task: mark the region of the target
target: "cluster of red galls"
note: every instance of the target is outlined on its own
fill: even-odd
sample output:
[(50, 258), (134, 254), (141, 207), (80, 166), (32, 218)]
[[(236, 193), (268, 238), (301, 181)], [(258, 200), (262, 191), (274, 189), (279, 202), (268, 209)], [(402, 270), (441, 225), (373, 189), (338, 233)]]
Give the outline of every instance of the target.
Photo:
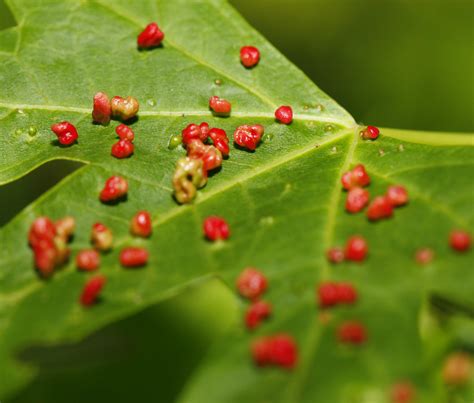
[[(36, 219), (30, 227), (28, 238), (34, 253), (34, 263), (40, 275), (45, 278), (53, 275), (55, 269), (68, 262), (70, 255), (70, 249), (67, 244), (75, 233), (75, 219), (69, 216), (55, 222), (44, 216)], [(100, 268), (100, 253), (111, 251), (113, 244), (113, 233), (105, 224), (97, 222), (91, 228), (90, 240), (93, 248), (80, 250), (76, 255), (76, 266), (79, 271), (94, 272)], [(146, 265), (148, 260), (148, 252), (145, 248), (137, 247), (126, 247), (121, 250), (119, 257), (120, 264), (128, 269)], [(106, 277), (102, 275), (96, 275), (87, 280), (80, 296), (81, 305), (89, 306), (95, 303), (106, 281)], [(132, 235), (146, 238), (152, 234), (152, 223), (150, 215), (147, 211), (139, 211), (132, 218), (130, 222), (130, 231)]]
[[(188, 188), (204, 186), (208, 172), (221, 166), (223, 158), (229, 155), (229, 140), (225, 131), (219, 128), (211, 128), (204, 122), (198, 125), (190, 124), (182, 132), (182, 142), (187, 151), (187, 159), (179, 162), (179, 185), (174, 187), (178, 202), (188, 202), (195, 196)], [(370, 184), (370, 178), (363, 165), (359, 164), (342, 176), (341, 180), (344, 189), (348, 191), (345, 207), (349, 213), (358, 213), (366, 207), (368, 220), (375, 221), (393, 216), (393, 208), (405, 205), (408, 201), (408, 194), (405, 188), (399, 185), (390, 186), (385, 195), (377, 196), (371, 202), (369, 192), (364, 188)], [(44, 217), (39, 217), (30, 228), (29, 241), (34, 251), (36, 266), (42, 275), (50, 276), (56, 266), (65, 263), (69, 256), (69, 249), (65, 246), (74, 232), (74, 219), (67, 217), (55, 223)], [(267, 278), (255, 268), (247, 268), (238, 277), (236, 285), (240, 294), (251, 301), (245, 315), (245, 324), (249, 330), (253, 330), (272, 314), (271, 304), (260, 299), (267, 287)], [(292, 336), (284, 333), (259, 338), (252, 343), (251, 350), (254, 361), (260, 366), (273, 365), (290, 368), (296, 364), (298, 356), (297, 346)], [(110, 101), (105, 93), (99, 92), (94, 97), (93, 120), (101, 124), (108, 124), (113, 116), (125, 122), (135, 116), (140, 106), (134, 97), (113, 97)], [(76, 257), (76, 264), (79, 270), (94, 271), (100, 267), (100, 252), (112, 248), (112, 233), (105, 225), (98, 223), (92, 227), (91, 241), (95, 248), (79, 251)], [(349, 283), (324, 282), (317, 287), (317, 299), (320, 307), (327, 308), (342, 304), (354, 304), (358, 297), (356, 289)], [(332, 248), (326, 253), (330, 262), (339, 263), (345, 260), (363, 262), (368, 252), (367, 240), (360, 236), (354, 236), (348, 239), (345, 248)], [(233, 140), (237, 146), (252, 151), (256, 150), (264, 132), (264, 126), (256, 125), (240, 125), (234, 132)], [(352, 320), (344, 322), (338, 327), (337, 334), (339, 340), (346, 343), (361, 344), (368, 338), (364, 324)], [(126, 158), (134, 152), (134, 134), (132, 129), (123, 123), (115, 128), (120, 140), (112, 146), (112, 155), (118, 158)], [(212, 241), (226, 240), (230, 235), (229, 225), (222, 217), (210, 216), (203, 222), (204, 237)], [(112, 176), (106, 182), (100, 194), (100, 200), (105, 203), (117, 200), (127, 195), (128, 182), (120, 176)], [(138, 37), (137, 42), (139, 49), (151, 49), (161, 45), (164, 35), (156, 23), (150, 23)], [(120, 254), (120, 261), (123, 267), (144, 266), (148, 260), (148, 252), (143, 248), (123, 248)], [(80, 300), (82, 304), (88, 306), (94, 304), (106, 281), (104, 276), (94, 276), (85, 284)], [(71, 145), (78, 139), (77, 129), (70, 122), (61, 122), (51, 126), (61, 145)], [(131, 219), (131, 234), (144, 237), (151, 236), (151, 218), (147, 212), (141, 210)], [(240, 48), (240, 62), (247, 68), (252, 68), (260, 62), (260, 51), (251, 45)], [(232, 107), (230, 101), (213, 95), (209, 100), (209, 108), (215, 116), (230, 116)], [(456, 230), (450, 234), (450, 245), (454, 250), (465, 251), (469, 249), (471, 240), (468, 232)], [(393, 399), (398, 402), (411, 399), (413, 391), (408, 383), (394, 386)], [(290, 106), (283, 105), (275, 110), (275, 119), (284, 124), (291, 124), (294, 112)], [(361, 139), (374, 140), (380, 135), (379, 128), (368, 126), (360, 132)], [(423, 263), (432, 258), (429, 250), (420, 250), (416, 259)], [(186, 165), (188, 159), (201, 161), (201, 165), (191, 164)], [(201, 170), (197, 176), (195, 171), (186, 171), (186, 166)], [(189, 179), (191, 173), (196, 176)]]
[(408, 193), (404, 187), (399, 185), (395, 185), (389, 186), (385, 195), (376, 196), (369, 204), (370, 196), (368, 191), (363, 188), (370, 184), (370, 178), (365, 169), (364, 165), (359, 164), (351, 170), (343, 174), (341, 181), (344, 189), (348, 191), (345, 207), (349, 213), (356, 213), (361, 211), (368, 205), (366, 214), (369, 220), (375, 221), (393, 216), (393, 209), (404, 205), (408, 203)]
[[(99, 92), (94, 95), (92, 117), (94, 122), (104, 125), (109, 124), (111, 118), (127, 121), (135, 117), (139, 109), (139, 103), (135, 98), (130, 96), (123, 98), (119, 96), (114, 96), (111, 100), (104, 92)], [(115, 130), (119, 139), (116, 143), (112, 145), (111, 154), (115, 157), (120, 159), (129, 157), (134, 151), (134, 146), (133, 141), (135, 136), (133, 130), (128, 126), (124, 124), (119, 124)], [(66, 121), (51, 125), (51, 129), (56, 135), (60, 144), (64, 146), (71, 146), (76, 142), (79, 136), (76, 127), (71, 123)]]
[[(272, 305), (268, 302), (261, 299), (267, 288), (268, 282), (264, 274), (255, 268), (250, 267), (243, 270), (238, 277), (236, 281), (236, 287), (240, 295), (251, 302), (245, 313), (245, 325), (250, 330), (254, 330), (266, 319), (272, 314)], [(256, 364), (260, 366), (275, 365), (287, 368), (291, 368), (296, 364), (298, 356), (297, 346), (292, 336), (282, 333), (258, 338), (251, 344), (251, 354)], [(230, 235), (229, 226), (225, 219), (215, 216), (210, 216), (204, 220), (203, 227), (203, 231), (206, 238), (211, 241), (220, 241), (228, 239)]]

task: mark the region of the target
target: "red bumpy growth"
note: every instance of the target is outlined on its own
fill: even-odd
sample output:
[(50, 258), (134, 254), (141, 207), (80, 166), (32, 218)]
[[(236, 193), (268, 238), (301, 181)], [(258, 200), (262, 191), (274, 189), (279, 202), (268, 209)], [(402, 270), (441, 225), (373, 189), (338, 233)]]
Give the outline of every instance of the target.
[(261, 272), (254, 268), (245, 268), (241, 273), (237, 279), (236, 284), (238, 290), (240, 294), (244, 297), (249, 299), (254, 300), (258, 299), (265, 291), (267, 287), (267, 279)]
[(78, 138), (78, 134), (76, 128), (69, 122), (65, 121), (51, 125), (51, 130), (57, 135), (59, 143), (63, 145), (67, 145), (68, 146), (73, 144)]
[(182, 141), (185, 146), (193, 140), (201, 140), (202, 142), (206, 142), (209, 132), (209, 126), (207, 122), (203, 122), (199, 125), (193, 123), (189, 125), (184, 129), (182, 131)]
[(132, 142), (126, 139), (122, 139), (113, 145), (111, 149), (111, 155), (119, 159), (127, 158), (128, 157), (133, 154), (134, 150), (134, 146)]
[(112, 112), (111, 107), (110, 101), (107, 94), (99, 92), (94, 95), (93, 101), (93, 108), (92, 117), (94, 122), (106, 125), (110, 122)]
[(84, 286), (82, 293), (80, 297), (80, 302), (83, 306), (87, 307), (92, 305), (96, 303), (98, 297), (106, 282), (106, 278), (100, 274), (89, 279)]
[(250, 68), (253, 67), (259, 62), (260, 58), (260, 54), (259, 50), (255, 47), (251, 46), (243, 46), (240, 50), (240, 58), (241, 62), (246, 68)]
[(119, 176), (111, 176), (106, 182), (100, 194), (100, 200), (103, 202), (108, 202), (116, 200), (126, 195), (128, 190), (128, 185), (127, 181), (123, 178)]
[(386, 196), (387, 199), (392, 206), (397, 207), (402, 206), (408, 203), (409, 197), (408, 198), (408, 193), (405, 187), (400, 185), (392, 185), (387, 189)]
[(121, 265), (125, 267), (138, 267), (146, 265), (148, 261), (148, 252), (146, 249), (138, 247), (126, 247), (128, 248), (123, 248), (121, 252), (119, 257)]
[(226, 133), (223, 129), (217, 128), (213, 128), (209, 130), (208, 134), (212, 141), (214, 146), (215, 147), (221, 152), (224, 157), (228, 156), (229, 154), (229, 140)]
[(280, 122), (287, 125), (291, 123), (293, 119), (293, 112), (291, 107), (289, 106), (281, 106), (275, 110), (275, 118)]
[(461, 230), (453, 230), (450, 234), (449, 241), (451, 248), (459, 252), (465, 252), (469, 250), (470, 249), (471, 241), (471, 237), (469, 233), (465, 231)]
[(368, 246), (366, 241), (363, 237), (359, 236), (354, 236), (349, 238), (346, 244), (345, 255), (346, 259), (353, 261), (362, 261), (365, 259), (368, 252)]
[(356, 289), (350, 284), (346, 283), (327, 282), (319, 285), (317, 289), (317, 297), (318, 303), (320, 307), (328, 307), (333, 306), (339, 304), (352, 304), (356, 302), (358, 297)]
[(96, 250), (92, 249), (86, 249), (88, 250), (83, 250), (78, 253), (76, 257), (76, 265), (79, 270), (88, 271), (94, 271), (99, 267), (100, 263), (100, 255)]
[(329, 249), (326, 253), (327, 258), (329, 262), (337, 264), (343, 262), (345, 258), (344, 252), (342, 248), (338, 247), (334, 247)]
[(138, 35), (137, 40), (137, 44), (139, 48), (143, 49), (147, 49), (159, 46), (164, 38), (164, 34), (154, 21), (146, 26), (144, 30)]
[(339, 341), (344, 343), (357, 344), (361, 344), (365, 342), (367, 338), (366, 330), (364, 325), (359, 322), (355, 321), (347, 321), (339, 326), (337, 333)]
[(391, 402), (394, 403), (410, 403), (414, 401), (415, 397), (415, 389), (411, 383), (406, 381), (402, 381), (393, 385), (390, 392)]
[(376, 221), (381, 219), (390, 218), (393, 214), (393, 206), (389, 200), (387, 196), (376, 196), (369, 205), (366, 213), (369, 220)]
[(351, 170), (343, 174), (341, 181), (344, 189), (349, 190), (355, 187), (364, 187), (370, 184), (370, 178), (365, 169), (364, 165), (359, 164)]
[(245, 323), (248, 329), (253, 329), (257, 327), (261, 322), (263, 320), (267, 318), (271, 315), (272, 307), (268, 302), (262, 301), (258, 301), (251, 304), (247, 310), (245, 316)]
[(95, 248), (101, 251), (107, 251), (111, 249), (113, 241), (113, 236), (112, 232), (108, 227), (103, 224), (98, 222), (92, 226), (91, 235), (91, 242)]
[(244, 125), (240, 126), (235, 130), (234, 135), (234, 142), (238, 145), (242, 147), (246, 148), (252, 151), (255, 150), (260, 141), (262, 136), (264, 132), (264, 126), (258, 125)]
[(278, 335), (269, 336), (260, 338), (254, 341), (251, 346), (251, 351), (254, 362), (260, 366), (274, 365), (289, 369), (293, 368), (296, 364), (298, 359), (298, 352), (296, 344), (292, 336), (285, 334), (276, 334)]
[(131, 220), (130, 227), (130, 232), (134, 235), (142, 237), (149, 237), (152, 232), (152, 222), (150, 213), (147, 211), (138, 211)]
[(215, 216), (210, 216), (205, 219), (203, 223), (203, 230), (205, 237), (211, 241), (224, 240), (228, 239), (230, 235), (230, 232), (228, 224), (225, 219)]
[(124, 124), (120, 124), (116, 127), (115, 131), (118, 136), (121, 140), (127, 140), (131, 142), (133, 142), (134, 138), (134, 133), (132, 129), (128, 126)]
[(217, 96), (212, 96), (209, 101), (209, 106), (212, 111), (217, 115), (222, 116), (227, 116), (230, 114), (231, 110), (231, 103), (228, 101), (224, 99)]
[(364, 130), (360, 132), (360, 134), (361, 138), (366, 139), (374, 140), (378, 138), (380, 132), (378, 128), (374, 126), (367, 126)]
[(370, 197), (369, 193), (367, 190), (360, 187), (354, 187), (349, 190), (347, 197), (345, 206), (346, 210), (350, 213), (355, 213), (359, 212), (365, 208), (369, 201)]
[(434, 252), (432, 249), (428, 248), (421, 248), (416, 251), (415, 256), (415, 260), (418, 264), (423, 265), (429, 264), (433, 259), (434, 257)]

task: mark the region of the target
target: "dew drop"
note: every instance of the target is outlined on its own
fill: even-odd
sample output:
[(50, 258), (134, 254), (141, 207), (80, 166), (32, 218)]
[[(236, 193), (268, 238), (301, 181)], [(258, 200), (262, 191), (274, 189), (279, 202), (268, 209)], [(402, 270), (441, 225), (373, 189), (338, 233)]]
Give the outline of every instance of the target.
[(18, 136), (22, 135), (23, 131), (22, 133), (22, 129), (18, 129), (20, 128), (16, 129), (14, 133), (16, 135), (14, 136)]
[(17, 109), (17, 113), (23, 115), (25, 115), (25, 113), (23, 109)]
[(214, 83), (216, 83), (214, 84), (218, 86), (222, 85), (222, 81), (219, 79), (215, 79)]
[(274, 138), (274, 134), (272, 133), (265, 133), (262, 138), (262, 141), (265, 142), (271, 142)]
[(157, 103), (155, 99), (149, 99), (145, 102), (150, 106), (155, 106), (156, 104)]
[(384, 156), (385, 155), (385, 151), (383, 149), (379, 149), (378, 154), (379, 152), (379, 156)]
[(403, 152), (405, 149), (403, 144), (400, 144), (398, 147), (398, 151), (401, 152)]
[(336, 152), (338, 151), (336, 146), (333, 146), (331, 149), (331, 153), (334, 154), (338, 153)]
[(324, 110), (324, 106), (321, 104), (317, 104), (315, 107), (316, 111), (321, 112)]
[(37, 133), (37, 128), (33, 126), (30, 126), (28, 130), (28, 134), (31, 136), (35, 136)]
[(334, 130), (334, 126), (331, 124), (327, 124), (326, 126), (325, 124), (324, 131), (327, 132), (332, 132)]

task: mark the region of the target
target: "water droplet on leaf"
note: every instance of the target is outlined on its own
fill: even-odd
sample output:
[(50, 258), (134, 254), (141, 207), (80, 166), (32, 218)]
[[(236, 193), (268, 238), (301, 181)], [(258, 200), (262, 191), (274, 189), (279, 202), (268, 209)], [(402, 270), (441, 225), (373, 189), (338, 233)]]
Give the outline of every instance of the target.
[(37, 128), (33, 126), (30, 126), (28, 130), (28, 134), (31, 136), (33, 136), (37, 134)]
[(157, 103), (155, 99), (149, 99), (145, 102), (150, 106), (155, 106), (156, 104)]
[(262, 141), (265, 142), (271, 142), (273, 140), (274, 136), (274, 134), (272, 133), (265, 133), (262, 138)]

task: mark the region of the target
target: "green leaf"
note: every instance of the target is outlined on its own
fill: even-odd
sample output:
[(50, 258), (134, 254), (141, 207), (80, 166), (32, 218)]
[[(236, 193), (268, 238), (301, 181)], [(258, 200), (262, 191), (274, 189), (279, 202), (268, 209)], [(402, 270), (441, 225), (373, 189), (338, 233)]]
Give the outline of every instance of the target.
[[(266, 298), (274, 305), (274, 316), (252, 335), (245, 331), (240, 321), (213, 348), (182, 392), (181, 402), (386, 402), (389, 385), (400, 379), (410, 379), (418, 388), (420, 402), (445, 402), (448, 394), (467, 396), (473, 389), (445, 390), (439, 375), (443, 358), (450, 349), (466, 347), (466, 339), (453, 323), (471, 323), (474, 310), (474, 279), (472, 253), (456, 254), (448, 248), (447, 235), (454, 226), (473, 231), (472, 186), (473, 137), (469, 135), (425, 133), (384, 129), (376, 142), (361, 141), (353, 118), (312, 83), (247, 24), (225, 1), (57, 1), (9, 0), (9, 4), (19, 26), (0, 32), (0, 183), (9, 183), (50, 160), (68, 158), (85, 164), (25, 209), (0, 231), (0, 399), (12, 395), (35, 376), (35, 369), (14, 358), (24, 347), (78, 341), (97, 330), (184, 290), (186, 286), (216, 276), (231, 288), (239, 272), (248, 265), (259, 267), (268, 277), (270, 286)], [(112, 228), (116, 239), (114, 251), (103, 257), (101, 271), (109, 278), (102, 303), (85, 311), (76, 301), (86, 277), (75, 271), (72, 261), (49, 281), (40, 281), (33, 269), (31, 249), (27, 246), (27, 231), (34, 217), (44, 214), (56, 219), (69, 214), (77, 218), (78, 226), (72, 247), (73, 252), (88, 247), (90, 226), (100, 219)], [(261, 123), (274, 139), (263, 143), (254, 154), (234, 149), (220, 172), (212, 177), (193, 205), (179, 206), (171, 198), (171, 178), (177, 158), (185, 154), (182, 149), (167, 150), (169, 137), (180, 132), (188, 123), (204, 121), (231, 134), (239, 124)], [(382, 194), (391, 182), (406, 185), (411, 198), (409, 206), (397, 210), (393, 219), (369, 225), (364, 215), (350, 216), (344, 212), (344, 196), (340, 184), (341, 174), (356, 163), (364, 163), (372, 178), (371, 195)], [(136, 135), (134, 157), (119, 161), (110, 156), (110, 147), (115, 141), (114, 124), (104, 127), (91, 124), (91, 97), (98, 91), (138, 97), (141, 105), (138, 121), (132, 125)], [(248, 349), (254, 336), (286, 331), (294, 336), (300, 348), (300, 361), (294, 372), (258, 368), (252, 364)], [(314, 290), (315, 284), (328, 279), (351, 281), (362, 296), (356, 306), (333, 310), (329, 325), (319, 322)], [(324, 258), (327, 247), (342, 244), (353, 233), (363, 234), (370, 242), (370, 256), (364, 264), (329, 265)], [(341, 320), (356, 318), (365, 322), (369, 332), (368, 344), (359, 348), (342, 347), (334, 339), (334, 329)], [(100, 204), (97, 196), (107, 176), (118, 173), (129, 179), (128, 201), (112, 206)], [(230, 241), (212, 245), (202, 238), (201, 222), (209, 213), (226, 216), (233, 232)], [(124, 245), (143, 245), (151, 251), (150, 263), (143, 269), (130, 272), (119, 267), (118, 252)], [(135, 37), (152, 19), (157, 21), (166, 34), (163, 48), (139, 53)], [(128, 233), (129, 218), (140, 208), (153, 212), (154, 234), (150, 240), (134, 240)], [(74, 122), (80, 134), (79, 143), (66, 149), (55, 146), (49, 126), (62, 119)], [(212, 94), (232, 100), (233, 112), (231, 118), (215, 118), (208, 112), (207, 101)], [(238, 60), (239, 48), (248, 43), (259, 47), (263, 58), (257, 67), (247, 71)], [(413, 253), (424, 245), (436, 250), (436, 261), (423, 269), (414, 264)], [(274, 122), (273, 109), (282, 104), (292, 105), (296, 118), (289, 127)], [(445, 301), (451, 308), (447, 317), (440, 316), (433, 301)], [(239, 305), (239, 318), (247, 308), (244, 300)], [(34, 136), (27, 132), (31, 126), (38, 130)]]

